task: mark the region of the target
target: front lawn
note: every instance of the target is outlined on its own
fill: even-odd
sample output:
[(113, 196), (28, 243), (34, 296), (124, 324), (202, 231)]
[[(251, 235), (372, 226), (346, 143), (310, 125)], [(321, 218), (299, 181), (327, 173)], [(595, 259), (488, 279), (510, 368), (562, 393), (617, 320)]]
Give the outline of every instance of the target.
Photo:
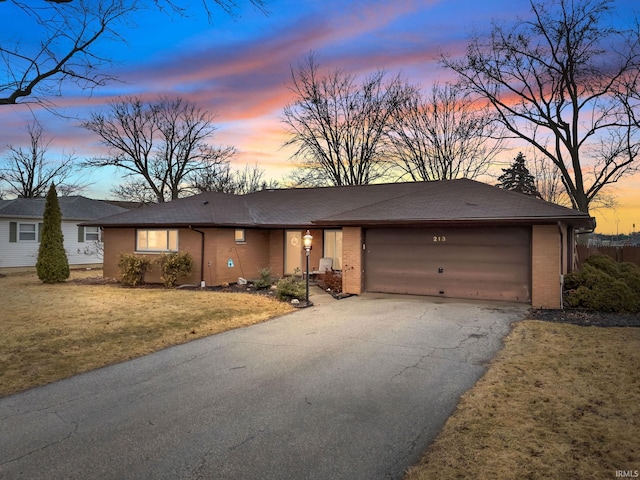
[(463, 396), (455, 412), (449, 419), (440, 435), (428, 449), (419, 465), (412, 468), (404, 480), (451, 479), (497, 480), (508, 479), (618, 479), (623, 471), (636, 477), (640, 466), (640, 327), (609, 328), (587, 327), (536, 321), (525, 321), (517, 324), (505, 341), (505, 345), (482, 379)]
[(166, 347), (224, 331), (261, 322), (291, 311), (292, 306), (260, 295), (220, 293), (208, 291), (152, 288), (125, 288), (115, 284), (102, 285), (75, 283), (78, 279), (102, 273), (95, 271), (73, 271), (71, 279), (64, 283), (50, 285), (41, 283), (34, 274), (13, 274), (0, 278), (2, 301), (0, 317), (0, 397), (107, 365), (142, 356)]

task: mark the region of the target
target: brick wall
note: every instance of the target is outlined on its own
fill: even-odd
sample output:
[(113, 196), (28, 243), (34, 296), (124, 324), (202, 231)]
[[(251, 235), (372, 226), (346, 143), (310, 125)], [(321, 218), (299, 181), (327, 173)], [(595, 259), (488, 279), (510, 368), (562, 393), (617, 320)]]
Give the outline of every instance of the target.
[[(104, 254), (103, 273), (104, 277), (120, 278), (120, 271), (118, 265), (119, 259), (122, 254), (128, 254), (135, 253), (136, 241), (136, 228), (105, 228), (103, 232), (104, 246)], [(178, 238), (178, 247), (181, 252), (188, 252), (194, 261), (192, 272), (188, 277), (180, 279), (180, 283), (200, 284), (200, 261), (201, 237), (199, 233), (188, 229), (179, 229)], [(151, 270), (146, 273), (145, 280), (148, 283), (162, 283), (161, 277), (161, 273), (157, 267), (152, 266)], [(153, 262), (159, 257), (160, 253), (147, 253), (143, 255), (147, 257)]]
[[(209, 267), (207, 262), (211, 261), (214, 274), (212, 279), (206, 282), (211, 285), (219, 285), (224, 282), (235, 283), (240, 276), (251, 281), (259, 278), (261, 269), (269, 267), (269, 230), (245, 229), (245, 243), (235, 243), (235, 228), (219, 228), (211, 229), (212, 233), (208, 235), (208, 243), (212, 247), (206, 249), (205, 258), (205, 269)], [(229, 259), (233, 262), (233, 267), (229, 267)]]
[[(205, 233), (204, 273), (201, 277), (201, 261), (202, 237), (200, 233), (190, 229), (180, 228), (178, 232), (178, 244), (180, 252), (189, 252), (194, 262), (192, 272), (188, 277), (180, 279), (180, 283), (199, 285), (203, 277), (207, 285), (218, 285), (224, 282), (236, 282), (240, 276), (250, 279), (258, 279), (260, 269), (269, 266), (269, 231), (246, 229), (246, 242), (242, 244), (235, 244), (235, 228), (205, 228), (197, 229)], [(104, 276), (120, 278), (118, 263), (120, 255), (124, 253), (135, 253), (136, 228), (104, 228)], [(161, 272), (156, 268), (152, 268), (145, 277), (146, 283), (161, 283)], [(153, 261), (161, 254), (150, 253), (145, 255)], [(233, 267), (227, 266), (230, 257), (233, 261)]]
[(102, 237), (104, 242), (103, 276), (107, 278), (120, 278), (120, 272), (118, 266), (119, 256), (124, 253), (133, 253), (135, 250), (135, 228), (104, 228)]
[(541, 225), (532, 227), (532, 292), (531, 299), (532, 307), (556, 309), (561, 307), (561, 299), (560, 272), (561, 264), (559, 231), (557, 225)]
[(269, 263), (271, 267), (271, 273), (274, 278), (280, 278), (284, 276), (284, 242), (285, 244), (284, 230), (281, 229), (277, 230), (269, 230)]
[(345, 293), (358, 294), (362, 294), (362, 229), (359, 227), (343, 227), (343, 290)]

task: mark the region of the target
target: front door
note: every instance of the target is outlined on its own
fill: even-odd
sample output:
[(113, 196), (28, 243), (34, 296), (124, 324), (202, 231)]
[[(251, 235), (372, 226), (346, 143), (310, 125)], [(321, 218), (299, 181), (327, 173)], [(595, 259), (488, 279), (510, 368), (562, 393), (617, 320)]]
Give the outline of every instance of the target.
[(302, 269), (302, 235), (301, 231), (291, 231), (287, 230), (285, 233), (285, 260), (284, 271), (285, 275), (291, 275), (296, 274), (301, 275)]

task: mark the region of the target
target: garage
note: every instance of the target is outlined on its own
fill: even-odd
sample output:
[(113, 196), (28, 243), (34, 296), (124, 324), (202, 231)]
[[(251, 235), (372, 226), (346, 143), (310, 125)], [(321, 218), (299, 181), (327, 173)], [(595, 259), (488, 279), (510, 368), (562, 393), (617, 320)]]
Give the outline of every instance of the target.
[(454, 227), (450, 228), (370, 228), (365, 231), (364, 290), (371, 292), (376, 292), (509, 301), (527, 303), (531, 302), (531, 227)]

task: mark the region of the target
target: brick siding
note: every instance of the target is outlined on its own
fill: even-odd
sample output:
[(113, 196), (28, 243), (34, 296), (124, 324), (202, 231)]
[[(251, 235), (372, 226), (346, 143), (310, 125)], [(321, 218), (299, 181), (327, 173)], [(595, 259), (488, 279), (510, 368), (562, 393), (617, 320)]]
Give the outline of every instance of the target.
[(561, 264), (559, 231), (557, 225), (541, 225), (532, 227), (532, 288), (531, 303), (533, 308), (541, 308), (556, 309), (561, 307), (561, 300), (560, 269)]

